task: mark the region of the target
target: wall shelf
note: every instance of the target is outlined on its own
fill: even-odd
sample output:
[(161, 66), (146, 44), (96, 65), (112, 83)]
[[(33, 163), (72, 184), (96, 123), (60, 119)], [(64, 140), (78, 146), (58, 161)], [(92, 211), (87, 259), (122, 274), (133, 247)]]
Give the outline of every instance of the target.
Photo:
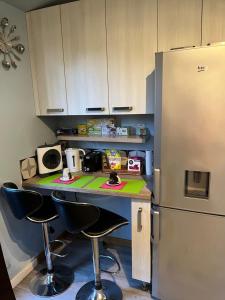
[(127, 143), (142, 144), (146, 142), (146, 136), (118, 136), (114, 137), (104, 136), (89, 136), (73, 135), (75, 136), (69, 135), (60, 135), (56, 137), (58, 140), (69, 141), (78, 141), (95, 142), (114, 143)]

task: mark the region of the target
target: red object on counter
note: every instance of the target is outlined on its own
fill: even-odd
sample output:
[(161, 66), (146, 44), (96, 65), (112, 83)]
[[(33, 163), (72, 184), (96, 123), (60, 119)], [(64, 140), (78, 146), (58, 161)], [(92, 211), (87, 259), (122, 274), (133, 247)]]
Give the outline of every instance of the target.
[(112, 186), (107, 184), (108, 183), (104, 183), (104, 184), (100, 186), (100, 188), (105, 189), (117, 190), (121, 190), (127, 183), (125, 180), (124, 182), (122, 182), (118, 185), (113, 186), (112, 184)]
[(60, 177), (56, 179), (53, 180), (54, 183), (65, 184), (70, 184), (78, 180), (79, 178), (80, 180), (80, 176), (75, 176), (74, 178), (66, 181), (61, 180)]

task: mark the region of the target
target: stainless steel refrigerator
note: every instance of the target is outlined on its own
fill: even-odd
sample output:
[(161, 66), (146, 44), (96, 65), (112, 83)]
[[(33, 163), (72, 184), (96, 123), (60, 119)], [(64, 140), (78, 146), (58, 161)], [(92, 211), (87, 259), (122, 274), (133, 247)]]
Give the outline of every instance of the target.
[(152, 295), (162, 300), (225, 300), (225, 294), (225, 46), (212, 46), (171, 51), (156, 54), (156, 99), (154, 157), (154, 193), (152, 213)]

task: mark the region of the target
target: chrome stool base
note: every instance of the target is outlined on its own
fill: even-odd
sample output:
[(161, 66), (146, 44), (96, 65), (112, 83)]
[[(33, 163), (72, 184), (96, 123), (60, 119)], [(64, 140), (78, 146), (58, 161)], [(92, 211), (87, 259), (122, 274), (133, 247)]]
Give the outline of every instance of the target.
[(101, 290), (96, 290), (95, 287), (95, 281), (88, 282), (88, 283), (81, 287), (81, 288), (78, 292), (76, 298), (76, 300), (122, 300), (122, 292), (120, 288), (113, 282), (108, 280), (101, 280), (103, 289)]
[(54, 271), (52, 274), (48, 274), (46, 269), (43, 270), (38, 274), (33, 279), (30, 284), (30, 288), (33, 294), (36, 295), (43, 297), (49, 297), (58, 295), (62, 293), (71, 285), (74, 280), (74, 272), (69, 268), (65, 266), (59, 265), (54, 267)]

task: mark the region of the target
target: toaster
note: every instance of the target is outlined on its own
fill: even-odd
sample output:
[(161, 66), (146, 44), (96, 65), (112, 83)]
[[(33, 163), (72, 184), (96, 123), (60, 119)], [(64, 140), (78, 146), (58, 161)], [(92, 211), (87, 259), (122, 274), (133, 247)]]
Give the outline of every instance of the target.
[(86, 153), (84, 157), (83, 156), (82, 169), (85, 172), (94, 172), (98, 171), (102, 169), (102, 153), (99, 151), (91, 151), (87, 153)]

